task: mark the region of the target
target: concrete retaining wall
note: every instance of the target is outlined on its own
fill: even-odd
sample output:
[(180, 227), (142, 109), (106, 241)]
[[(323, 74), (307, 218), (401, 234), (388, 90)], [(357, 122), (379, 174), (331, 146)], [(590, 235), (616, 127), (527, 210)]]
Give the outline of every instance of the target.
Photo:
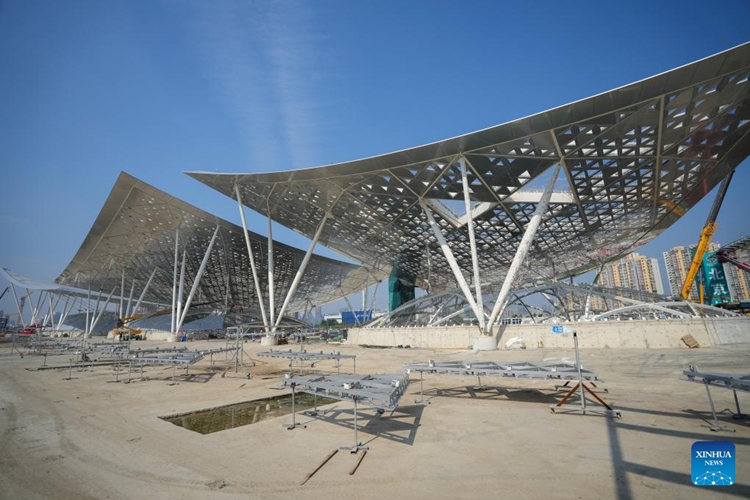
[[(580, 348), (687, 348), (680, 338), (690, 333), (702, 347), (750, 342), (750, 318), (740, 317), (736, 318), (700, 318), (646, 321), (623, 321), (576, 323), (566, 325), (577, 330)], [(415, 348), (468, 348), (479, 334), (476, 327), (457, 327), (411, 328), (401, 328), (349, 329), (349, 342), (356, 345), (391, 346), (409, 346)], [(548, 347), (573, 348), (573, 335), (558, 335), (550, 333), (550, 324), (505, 325), (498, 334), (498, 349), (505, 349), (505, 342), (514, 337), (520, 337), (525, 341), (527, 350)]]

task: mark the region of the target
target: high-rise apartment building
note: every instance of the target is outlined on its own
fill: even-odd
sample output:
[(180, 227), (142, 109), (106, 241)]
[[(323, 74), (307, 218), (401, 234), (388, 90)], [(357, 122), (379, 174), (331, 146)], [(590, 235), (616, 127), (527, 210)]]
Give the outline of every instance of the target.
[[(692, 245), (688, 247), (681, 246), (675, 247), (663, 253), (671, 295), (679, 297), (691, 265), (693, 257), (693, 252), (697, 245)], [(699, 298), (697, 286), (693, 283), (688, 299), (696, 302)], [(710, 242), (708, 251), (715, 252), (721, 247), (717, 242)]]
[(657, 260), (636, 253), (632, 253), (622, 259), (605, 265), (596, 283), (606, 286), (627, 288), (644, 291), (662, 294), (664, 290)]
[(750, 301), (750, 274), (728, 263), (724, 263), (724, 269), (732, 300), (737, 301)]
[[(625, 288), (661, 294), (665, 293), (657, 259), (644, 256), (633, 252), (622, 259), (605, 265), (596, 283), (604, 286)], [(591, 303), (592, 310), (601, 311), (609, 308), (601, 298), (592, 296)]]

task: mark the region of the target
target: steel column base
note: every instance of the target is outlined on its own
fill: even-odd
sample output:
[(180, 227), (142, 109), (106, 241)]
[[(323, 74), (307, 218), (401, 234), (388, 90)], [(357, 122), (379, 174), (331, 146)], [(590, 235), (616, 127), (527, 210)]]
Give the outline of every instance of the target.
[(489, 351), (497, 349), (497, 341), (494, 336), (482, 336), (480, 337), (472, 338), (472, 349), (475, 351)]
[(275, 335), (273, 336), (263, 336), (261, 339), (261, 345), (264, 346), (273, 346), (278, 345), (278, 340), (276, 336)]

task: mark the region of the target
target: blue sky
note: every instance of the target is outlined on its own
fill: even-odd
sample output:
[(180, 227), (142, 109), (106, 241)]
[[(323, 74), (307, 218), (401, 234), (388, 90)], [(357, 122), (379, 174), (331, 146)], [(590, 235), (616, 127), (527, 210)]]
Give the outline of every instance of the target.
[[(256, 172), (310, 167), (379, 154), (459, 135), (538, 112), (645, 78), (750, 40), (750, 3), (746, 1), (698, 2), (534, 2), (522, 6), (511, 2), (391, 1), (369, 2), (331, 1), (196, 2), (188, 1), (0, 1), (0, 172), (2, 184), (0, 265), (41, 281), (52, 281), (63, 270), (83, 240), (121, 170), (223, 218), (240, 223), (234, 202), (184, 175), (183, 171)], [(745, 193), (750, 183), (750, 162), (739, 166), (721, 213), (715, 240), (725, 244), (750, 233)], [(674, 245), (695, 243), (712, 201), (709, 196), (640, 253), (655, 257)], [(304, 249), (308, 241), (280, 227), (274, 237)], [(249, 227), (263, 233), (263, 220), (249, 213)], [(0, 308), (14, 310), (7, 295)], [(317, 253), (336, 256), (320, 246)]]

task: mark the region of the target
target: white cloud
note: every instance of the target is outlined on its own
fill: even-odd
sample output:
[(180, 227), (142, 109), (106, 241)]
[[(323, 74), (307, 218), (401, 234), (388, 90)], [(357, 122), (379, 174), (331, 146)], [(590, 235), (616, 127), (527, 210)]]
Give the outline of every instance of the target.
[(315, 86), (320, 76), (317, 69), (319, 39), (314, 32), (310, 3), (291, 1), (199, 3), (195, 5), (193, 23), (199, 36), (201, 54), (206, 64), (205, 75), (217, 85), (225, 103), (235, 118), (245, 143), (251, 168), (256, 171), (309, 166), (315, 157), (313, 150), (319, 130), (319, 105), (315, 97)]

